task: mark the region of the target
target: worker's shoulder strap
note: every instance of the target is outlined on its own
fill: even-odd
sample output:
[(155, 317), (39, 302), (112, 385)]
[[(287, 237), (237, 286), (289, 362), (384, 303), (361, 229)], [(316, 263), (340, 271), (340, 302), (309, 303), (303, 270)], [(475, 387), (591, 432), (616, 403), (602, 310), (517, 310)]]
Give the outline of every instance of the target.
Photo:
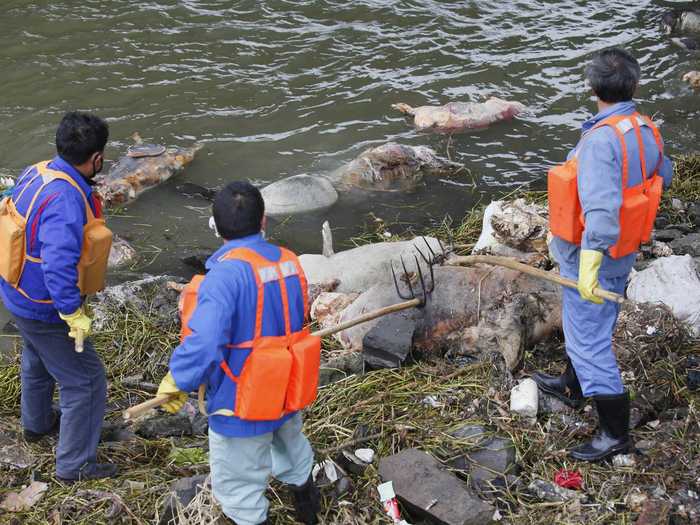
[(629, 166), (629, 160), (624, 135), (631, 130), (634, 130), (637, 140), (643, 181), (648, 180), (644, 150), (644, 144), (641, 132), (641, 126), (647, 126), (651, 130), (658, 148), (659, 154), (658, 160), (654, 170), (651, 176), (657, 175), (663, 160), (663, 143), (658, 129), (651, 119), (647, 116), (635, 112), (629, 115), (614, 115), (605, 119), (594, 126), (591, 131), (607, 126), (611, 128), (620, 142), (622, 155), (622, 185), (624, 189), (628, 186)]
[(25, 218), (27, 221), (40, 194), (46, 186), (55, 180), (63, 180), (67, 182), (76, 189), (77, 189), (83, 199), (85, 205), (88, 222), (95, 217), (85, 193), (78, 183), (72, 178), (66, 174), (60, 171), (48, 168), (49, 161), (43, 161), (32, 166), (36, 169), (36, 175), (26, 182), (22, 190), (17, 196), (15, 203), (19, 200), (30, 185), (39, 177), (42, 179), (42, 183), (33, 196), (25, 214)]

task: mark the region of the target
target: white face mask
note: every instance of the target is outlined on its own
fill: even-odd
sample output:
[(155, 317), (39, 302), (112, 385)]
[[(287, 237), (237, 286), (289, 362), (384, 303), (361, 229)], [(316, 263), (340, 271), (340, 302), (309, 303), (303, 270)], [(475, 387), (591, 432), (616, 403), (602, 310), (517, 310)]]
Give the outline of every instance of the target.
[(216, 227), (216, 225), (214, 217), (212, 215), (209, 220), (208, 224), (210, 229), (214, 232), (216, 237), (220, 239), (220, 235)]

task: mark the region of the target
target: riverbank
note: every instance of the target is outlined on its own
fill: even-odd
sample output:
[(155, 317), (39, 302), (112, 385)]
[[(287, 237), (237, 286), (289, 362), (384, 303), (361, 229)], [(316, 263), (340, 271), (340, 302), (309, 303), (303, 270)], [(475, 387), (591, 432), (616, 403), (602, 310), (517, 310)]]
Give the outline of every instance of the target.
[[(509, 411), (508, 396), (515, 381), (537, 369), (559, 371), (563, 357), (563, 341), (556, 336), (526, 350), (522, 367), (512, 375), (497, 357), (469, 364), (432, 355), (406, 367), (353, 374), (321, 389), (317, 402), (305, 415), (305, 429), (317, 453), (317, 460), (333, 459), (347, 474), (324, 488), (324, 523), (387, 523), (375, 487), (380, 483), (379, 460), (413, 447), (429, 452), (470, 487), (478, 497), (494, 506), (494, 515), (504, 523), (630, 523), (654, 509), (673, 516), (675, 523), (693, 523), (700, 518), (700, 501), (697, 497), (700, 472), (698, 393), (689, 389), (688, 376), (698, 365), (692, 362), (700, 347), (666, 308), (629, 306), (623, 310), (614, 343), (628, 387), (633, 393), (633, 433), (639, 450), (614, 466), (577, 463), (566, 458), (566, 449), (594, 430), (595, 417), (590, 409), (578, 413), (543, 396), (537, 420), (516, 416)], [(19, 467), (0, 469), (0, 499), (38, 478), (50, 484), (42, 499), (26, 512), (0, 514), (1, 523), (157, 523), (162, 517), (163, 504), (172, 482), (208, 473), (206, 459), (207, 439), (192, 409), (187, 416), (161, 418), (158, 432), (119, 425), (123, 408), (148, 398), (167, 369), (168, 357), (178, 338), (177, 293), (163, 276), (138, 291), (139, 302), (124, 306), (115, 294), (101, 302), (102, 319), (93, 340), (105, 362), (109, 383), (108, 424), (98, 458), (119, 464), (121, 475), (117, 479), (63, 486), (53, 481), (53, 440), (25, 446), (19, 426), (19, 356), (0, 366), (0, 453), (17, 452)], [(700, 155), (676, 158), (676, 181), (664, 199), (659, 223), (665, 231), (677, 227), (689, 234), (697, 230), (693, 204), (700, 201)], [(447, 218), (442, 225), (429, 231), (394, 233), (392, 239), (423, 232), (455, 245), (457, 253), (467, 253), (480, 235), (482, 208), (455, 222)], [(178, 509), (186, 523), (215, 523), (219, 514), (205, 489), (187, 509)], [(293, 524), (289, 496), (277, 483), (270, 493), (273, 523)], [(545, 491), (560, 469), (578, 470), (582, 477), (582, 489), (572, 493)], [(370, 447), (378, 458), (370, 465), (349, 465), (343, 452)], [(377, 222), (357, 243), (386, 240), (387, 224)], [(335, 340), (324, 340), (324, 357), (337, 358), (342, 352)], [(534, 203), (546, 197), (540, 193), (519, 194)], [(415, 515), (406, 515), (415, 524)]]

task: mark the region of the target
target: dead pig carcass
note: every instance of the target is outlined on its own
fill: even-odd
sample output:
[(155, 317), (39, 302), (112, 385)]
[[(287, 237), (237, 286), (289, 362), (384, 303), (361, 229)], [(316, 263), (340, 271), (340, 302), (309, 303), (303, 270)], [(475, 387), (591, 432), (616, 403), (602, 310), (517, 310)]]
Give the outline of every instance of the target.
[[(525, 349), (561, 328), (561, 292), (557, 286), (505, 268), (479, 265), (467, 268), (447, 267), (435, 267), (434, 272), (435, 284), (434, 291), (428, 296), (425, 308), (410, 310), (414, 327), (413, 347), (419, 354), (465, 356), (481, 359), (495, 351), (500, 352), (509, 368), (514, 370), (519, 365)], [(370, 311), (390, 305), (399, 301), (393, 286), (386, 284), (377, 284), (359, 296), (339, 317), (340, 322), (355, 318)], [(341, 331), (338, 338), (349, 351), (362, 351), (365, 337), (380, 321), (376, 320)]]

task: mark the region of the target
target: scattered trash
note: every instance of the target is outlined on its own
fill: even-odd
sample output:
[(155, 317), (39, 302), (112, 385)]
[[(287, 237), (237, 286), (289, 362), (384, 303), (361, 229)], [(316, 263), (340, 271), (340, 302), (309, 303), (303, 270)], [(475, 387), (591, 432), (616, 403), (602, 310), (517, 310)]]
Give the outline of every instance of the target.
[(648, 495), (639, 491), (638, 489), (635, 489), (629, 493), (625, 499), (625, 503), (631, 511), (639, 513), (643, 508), (645, 504), (648, 499)]
[(501, 521), (503, 517), (502, 516), (498, 509), (496, 509), (493, 515), (492, 520), (495, 521)]
[(633, 454), (619, 454), (614, 456), (612, 462), (615, 467), (632, 467), (636, 465), (636, 460)]
[(423, 404), (429, 406), (433, 408), (439, 408), (443, 406), (442, 403), (439, 402), (435, 396), (427, 396), (420, 402)]
[(700, 359), (696, 356), (689, 356), (686, 361), (687, 373), (687, 385), (689, 390), (694, 391), (700, 388)]
[(527, 378), (511, 389), (510, 402), (510, 410), (525, 417), (536, 417), (538, 410), (538, 388), (536, 383), (531, 378)]
[(434, 499), (426, 506), (425, 510), (429, 510), (437, 504), (439, 500), (438, 499)]
[(371, 449), (367, 448), (357, 449), (354, 454), (356, 457), (365, 463), (370, 464), (372, 463), (375, 456), (375, 451)]
[(536, 479), (529, 484), (528, 489), (540, 499), (544, 501), (555, 502), (560, 502), (579, 499), (583, 497), (583, 495), (576, 491), (565, 488), (544, 480)]
[(647, 335), (651, 336), (655, 334), (658, 331), (656, 327), (648, 325), (646, 328), (646, 331)]
[(582, 490), (582, 485), (583, 479), (581, 475), (578, 471), (573, 471), (564, 469), (560, 469), (555, 475), (554, 482), (561, 487), (568, 489), (578, 490)]
[(22, 512), (28, 510), (39, 501), (48, 488), (48, 484), (43, 482), (35, 481), (18, 493), (14, 492), (8, 493), (0, 505), (0, 508), (10, 512)]
[(398, 504), (393, 486), (393, 482), (389, 481), (378, 486), (377, 489), (379, 493), (379, 497), (384, 507), (385, 512), (393, 521), (396, 525), (409, 525), (407, 522), (401, 519)]
[[(315, 481), (319, 481), (319, 485), (330, 484), (334, 484), (340, 477), (337, 466), (333, 460), (328, 459), (315, 465), (312, 470), (312, 476)], [(320, 479), (320, 475), (322, 471), (325, 478), (325, 480)], [(325, 481), (328, 483), (323, 483), (320, 481)]]

